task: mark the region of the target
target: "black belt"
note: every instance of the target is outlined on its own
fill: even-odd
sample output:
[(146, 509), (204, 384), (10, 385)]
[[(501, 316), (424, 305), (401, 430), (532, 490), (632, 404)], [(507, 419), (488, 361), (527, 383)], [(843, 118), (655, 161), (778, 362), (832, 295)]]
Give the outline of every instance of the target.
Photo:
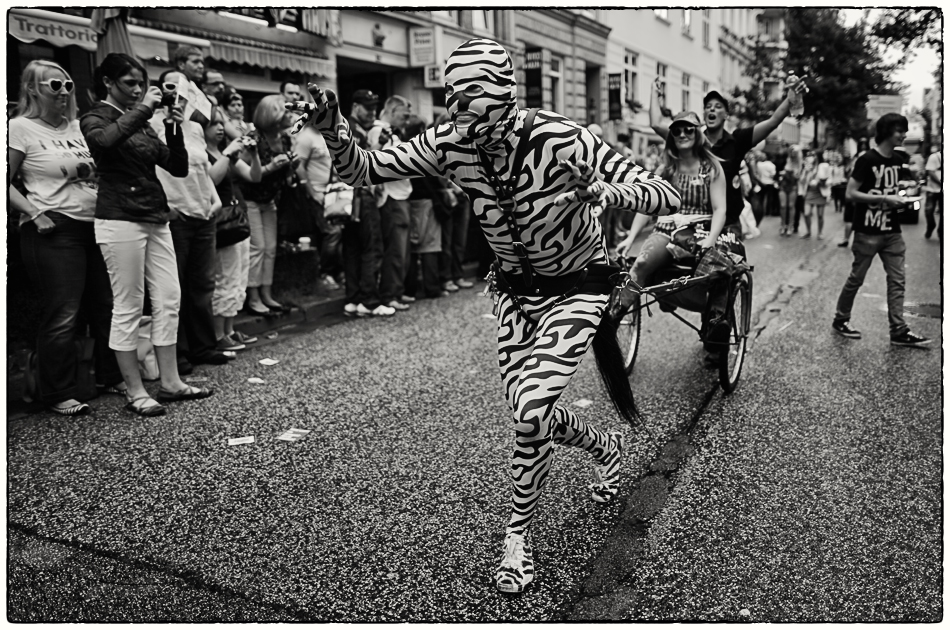
[(535, 297), (556, 297), (576, 294), (607, 295), (617, 286), (621, 270), (619, 266), (603, 264), (592, 264), (579, 271), (559, 276), (546, 276), (534, 272), (532, 282), (526, 282), (524, 274), (503, 273), (496, 262), (492, 266), (495, 288), (504, 293), (520, 296)]

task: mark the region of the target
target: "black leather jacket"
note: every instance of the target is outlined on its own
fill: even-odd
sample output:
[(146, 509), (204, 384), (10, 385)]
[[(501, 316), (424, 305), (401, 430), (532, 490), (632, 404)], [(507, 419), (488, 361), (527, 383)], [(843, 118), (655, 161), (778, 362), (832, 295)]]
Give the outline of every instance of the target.
[(153, 111), (141, 103), (124, 114), (108, 103), (100, 102), (80, 118), (80, 127), (95, 161), (99, 179), (95, 218), (150, 223), (166, 223), (169, 210), (165, 193), (154, 168), (160, 166), (177, 178), (188, 174), (188, 156), (180, 126), (166, 123), (167, 147), (148, 124)]

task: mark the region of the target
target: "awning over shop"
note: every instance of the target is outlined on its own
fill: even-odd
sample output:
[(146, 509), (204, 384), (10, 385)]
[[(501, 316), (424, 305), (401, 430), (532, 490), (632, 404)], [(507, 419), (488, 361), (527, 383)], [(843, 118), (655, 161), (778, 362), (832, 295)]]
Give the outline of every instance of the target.
[[(95, 53), (97, 46), (97, 33), (91, 28), (89, 19), (76, 16), (35, 9), (24, 9), (16, 8), (8, 11), (8, 33), (20, 41), (31, 43), (40, 39), (58, 47), (74, 45)], [(208, 40), (185, 36), (137, 26), (131, 25), (128, 28), (133, 47), (139, 57), (145, 59), (157, 56), (164, 58), (168, 58), (168, 42), (190, 45), (206, 49), (211, 46)]]
[(208, 57), (224, 61), (255, 66), (288, 70), (301, 73), (309, 76), (328, 77), (335, 76), (335, 66), (331, 61), (312, 57), (301, 54), (293, 54), (238, 44), (211, 41)]

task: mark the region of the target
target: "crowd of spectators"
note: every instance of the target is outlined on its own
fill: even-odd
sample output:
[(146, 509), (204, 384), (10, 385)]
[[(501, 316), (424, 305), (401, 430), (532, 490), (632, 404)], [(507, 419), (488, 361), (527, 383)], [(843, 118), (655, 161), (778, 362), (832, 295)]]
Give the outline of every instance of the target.
[[(257, 104), (247, 122), (243, 96), (218, 71), (206, 67), (200, 49), (182, 46), (171, 59), (172, 67), (151, 81), (139, 60), (121, 53), (109, 54), (94, 72), (95, 104), (79, 117), (74, 81), (59, 64), (33, 61), (23, 71), (19, 101), (9, 122), (10, 206), (20, 216), (18, 229), (24, 266), (39, 295), (41, 313), (35, 353), (36, 397), (52, 412), (70, 416), (91, 413), (87, 400), (102, 393), (125, 396), (128, 411), (144, 416), (164, 415), (167, 403), (209, 397), (214, 391), (182, 381), (198, 364), (224, 365), (257, 339), (233, 328), (239, 311), (269, 317), (289, 309), (275, 297), (274, 270), (278, 241), (278, 207), (299, 218), (314, 237), (320, 289), (327, 292), (345, 292), (347, 316), (392, 316), (419, 298), (437, 298), (473, 285), (462, 274), (469, 210), (466, 196), (446, 180), (435, 178), (359, 189), (332, 217), (325, 213), (326, 192), (338, 182), (324, 138), (310, 128), (293, 137), (288, 131), (297, 116), (284, 105), (310, 97), (296, 82), (286, 81)], [(390, 147), (423, 132), (429, 123), (412, 114), (409, 100), (394, 94), (378, 113), (379, 98), (368, 89), (353, 93), (353, 121), (367, 148)], [(96, 382), (92, 396), (76, 383), (86, 330), (93, 341)], [(161, 385), (154, 399), (145, 388), (140, 358), (143, 330), (155, 360)]]

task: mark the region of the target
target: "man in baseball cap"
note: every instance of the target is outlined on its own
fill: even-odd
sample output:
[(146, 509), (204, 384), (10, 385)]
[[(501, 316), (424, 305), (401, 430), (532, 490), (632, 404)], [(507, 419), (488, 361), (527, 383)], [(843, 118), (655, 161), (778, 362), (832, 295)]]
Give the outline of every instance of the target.
[[(737, 239), (742, 239), (742, 231), (739, 219), (744, 204), (740, 186), (739, 171), (744, 157), (749, 150), (763, 140), (778, 127), (790, 111), (790, 102), (787, 96), (768, 120), (759, 122), (753, 127), (738, 129), (732, 133), (725, 130), (724, 125), (730, 110), (730, 101), (715, 89), (705, 95), (702, 121), (705, 125), (704, 133), (711, 144), (712, 153), (723, 160), (721, 164), (726, 178), (726, 226), (722, 232), (730, 231), (735, 234)], [(670, 124), (662, 120), (661, 109), (658, 99), (651, 99), (651, 106), (649, 110), (650, 124), (654, 131), (664, 139), (668, 136)], [(785, 86), (787, 95), (794, 89), (800, 92), (804, 87), (803, 78), (790, 76)]]

